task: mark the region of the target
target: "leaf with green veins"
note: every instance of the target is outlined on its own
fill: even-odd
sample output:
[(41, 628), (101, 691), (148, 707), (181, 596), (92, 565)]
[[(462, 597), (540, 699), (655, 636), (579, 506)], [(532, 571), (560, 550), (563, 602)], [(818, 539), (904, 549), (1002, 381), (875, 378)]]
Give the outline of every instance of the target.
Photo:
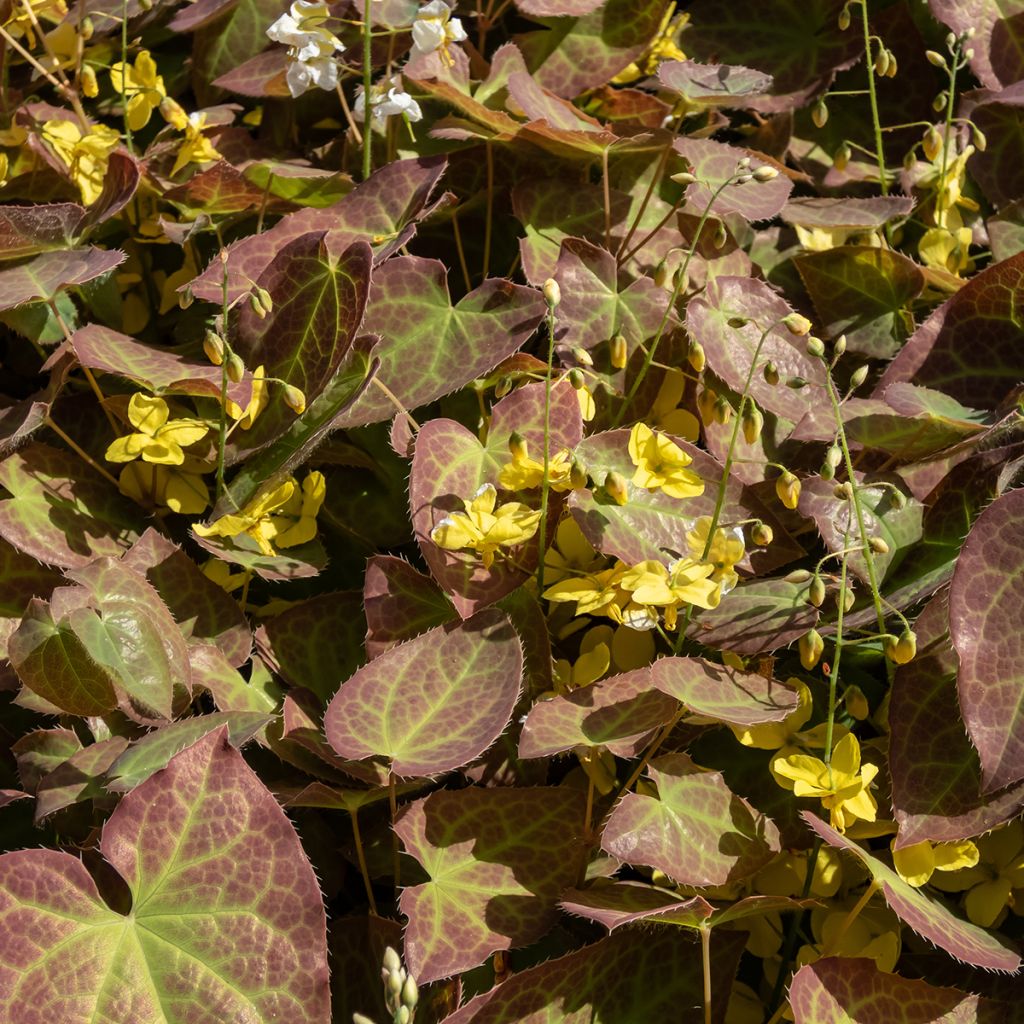
[(247, 681), (229, 661), (221, 649), (213, 644), (193, 642), (189, 643), (188, 652), (194, 687), (206, 690), (219, 710), (224, 712), (241, 711), (261, 713), (271, 713), (277, 711), (280, 699), (277, 688), (258, 657), (254, 657), (251, 678)]
[(650, 669), (644, 668), (606, 678), (565, 695), (537, 702), (528, 713), (523, 726), (518, 752), (520, 758), (546, 757), (565, 752), (579, 746), (605, 746), (615, 755), (628, 758), (636, 755), (654, 730), (672, 720), (678, 709), (677, 701), (654, 687)]
[(0, 501), (0, 536), (19, 550), (46, 564), (67, 567), (83, 566), (98, 556), (119, 555), (137, 539), (139, 518), (136, 506), (118, 494), (72, 452), (33, 442), (0, 462), (0, 484), (12, 497)]
[[(445, 396), (486, 373), (519, 349), (542, 322), (546, 309), (541, 293), (500, 278), (490, 278), (452, 306), (448, 288), (446, 267), (440, 261), (404, 255), (387, 261), (375, 270), (372, 296), (367, 308), (364, 329), (387, 340), (379, 353), (381, 364), (379, 379), (408, 411)], [(392, 418), (396, 407), (381, 389), (372, 389), (338, 418), (336, 427), (356, 427)]]
[(868, 246), (842, 246), (822, 252), (812, 252), (796, 258), (794, 262), (814, 304), (822, 334), (831, 340), (845, 333), (849, 351), (877, 358), (889, 358), (899, 350), (913, 326), (912, 319), (906, 311), (909, 305), (924, 289), (925, 279), (921, 268), (908, 258), (893, 250)]
[(957, 917), (935, 898), (903, 881), (895, 870), (809, 812), (803, 810), (802, 816), (816, 834), (831, 846), (849, 852), (857, 858), (880, 887), (887, 904), (907, 926), (957, 959), (987, 970), (1016, 972), (1022, 963), (1019, 956), (987, 931)]
[(367, 562), (362, 599), (367, 624), (366, 645), (367, 656), (372, 659), (399, 643), (412, 638), (455, 617), (456, 613), (441, 589), (430, 579), (400, 557), (374, 554)]
[(522, 947), (543, 937), (557, 919), (556, 902), (560, 893), (577, 878), (584, 848), (576, 827), (583, 828), (584, 794), (570, 789), (523, 787), (441, 791), (412, 804), (401, 815), (395, 828), (406, 850), (426, 871), (431, 881), (404, 889), (399, 904), (409, 923), (405, 931), (405, 955), (411, 972), (421, 983), (447, 977), (483, 963), (492, 952)]
[(655, 661), (651, 669), (653, 685), (686, 706), (688, 710), (698, 715), (738, 726), (744, 726), (783, 721), (798, 705), (797, 692), (789, 686), (756, 673), (745, 672), (699, 658), (667, 657)]
[(65, 288), (92, 280), (111, 271), (124, 261), (126, 255), (118, 249), (107, 250), (93, 247), (87, 249), (55, 250), (41, 253), (24, 263), (0, 269), (0, 310), (8, 310), (26, 303), (54, 298)]
[(663, 61), (658, 68), (658, 78), (665, 87), (692, 103), (710, 106), (743, 109), (749, 98), (762, 95), (773, 85), (771, 76), (747, 67), (700, 63), (688, 60)]
[(78, 204), (68, 202), (33, 205), (6, 204), (0, 208), (0, 252), (4, 261), (19, 259), (52, 249), (67, 250), (72, 243), (79, 223), (85, 213), (85, 208)]
[(96, 742), (74, 753), (40, 781), (36, 793), (35, 818), (36, 822), (64, 808), (80, 802), (102, 798), (105, 794), (104, 775), (111, 765), (128, 745), (128, 740), (120, 736), (115, 736)]
[(1016, 1008), (1008, 1004), (949, 988), (935, 987), (924, 982), (880, 971), (870, 959), (827, 957), (801, 967), (795, 974), (790, 985), (789, 998), (795, 1024), (998, 1024), (1018, 1019)]
[(29, 603), (34, 597), (45, 598), (63, 581), (60, 575), (19, 551), (4, 540), (0, 538), (0, 577), (3, 581), (3, 587), (0, 591), (0, 658), (5, 650), (6, 641), (18, 626)]
[(720, 773), (703, 771), (684, 754), (670, 754), (651, 760), (648, 771), (658, 790), (657, 797), (628, 792), (611, 813), (602, 836), (602, 849), (626, 863), (656, 868), (680, 884), (700, 887), (722, 884), (747, 879), (779, 851), (779, 831), (771, 820), (756, 812), (747, 802), (729, 790)]
[(949, 0), (945, 2), (929, 0), (929, 7), (933, 16), (959, 35), (972, 30), (970, 62), (971, 69), (986, 88), (995, 90), (1019, 82), (1024, 76), (1024, 33), (1021, 22), (1024, 15), (1024, 5), (1018, 0)]
[(10, 749), (16, 759), (18, 767), (18, 774), (22, 787), (30, 793), (34, 792), (42, 778), (53, 771), (57, 766), (82, 748), (81, 742), (72, 730), (60, 728), (38, 729), (26, 734), (13, 743)]
[[(318, 884), (293, 828), (273, 798), (219, 730), (203, 738), (123, 799), (103, 829), (101, 852), (131, 890), (132, 908), (127, 917), (107, 907), (80, 859), (53, 850), (25, 850), (0, 856), (0, 915), (6, 924), (0, 946), (5, 964), (15, 966), (0, 994), (0, 1012), (6, 1020), (83, 1024), (101, 1019), (116, 1024), (184, 1024), (188, 1021), (242, 1019), (258, 1024), (284, 1020), (298, 1024), (326, 1024), (330, 1021), (325, 916)], [(274, 966), (272, 971), (251, 969), (256, 962)]]
[(519, 695), (523, 663), (521, 645), (506, 615), (489, 609), (459, 624), (438, 627), (382, 654), (344, 683), (329, 705), (324, 719), (327, 737), (333, 749), (348, 759), (387, 758), (398, 776), (428, 776), (460, 767), (475, 759), (495, 741), (506, 726)]
[(245, 711), (210, 713), (180, 720), (152, 731), (128, 745), (127, 741), (105, 770), (107, 788), (112, 792), (127, 793), (164, 768), (174, 756), (213, 731), (226, 727), (228, 740), (235, 749), (240, 749), (274, 718), (269, 714)]
[(265, 206), (272, 212), (289, 206), (271, 201), (266, 191), (251, 181), (239, 170), (225, 160), (220, 160), (207, 168), (199, 171), (185, 182), (167, 191), (163, 196), (166, 200), (184, 209), (193, 218), (200, 212), (210, 215), (225, 214), (235, 214)]
[(1024, 598), (1024, 559), (1019, 541), (1024, 515), (1024, 490), (1016, 489), (1000, 496), (979, 515), (966, 538), (957, 561), (949, 593), (950, 635), (959, 658), (957, 685), (960, 706), (969, 736), (980, 757), (984, 793), (991, 793), (1024, 779), (1024, 659), (1020, 651), (1019, 614)]

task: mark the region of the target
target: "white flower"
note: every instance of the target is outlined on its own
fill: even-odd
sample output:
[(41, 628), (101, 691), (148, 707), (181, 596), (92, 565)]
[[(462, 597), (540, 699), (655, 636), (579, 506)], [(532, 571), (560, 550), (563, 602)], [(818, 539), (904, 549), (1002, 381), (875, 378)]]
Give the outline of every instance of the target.
[(288, 13), (284, 14), (267, 29), (267, 35), (271, 40), (288, 45), (290, 62), (286, 78), (292, 96), (297, 97), (313, 85), (326, 90), (334, 89), (338, 81), (338, 70), (334, 55), (344, 51), (344, 46), (338, 38), (325, 27), (330, 15), (326, 3), (321, 0), (295, 0)]
[[(402, 115), (411, 122), (422, 120), (422, 112), (416, 100), (404, 91), (400, 76), (395, 75), (388, 81), (382, 81), (372, 86), (370, 100), (373, 120), (375, 127), (382, 127), (389, 116)], [(365, 97), (361, 89), (356, 96), (353, 113), (358, 119), (362, 119), (365, 109)]]
[(451, 43), (464, 41), (467, 35), (459, 19), (451, 16), (451, 9), (444, 0), (432, 0), (419, 10), (412, 26), (414, 49), (421, 54), (429, 54), (440, 50), (446, 62), (451, 63), (448, 47)]

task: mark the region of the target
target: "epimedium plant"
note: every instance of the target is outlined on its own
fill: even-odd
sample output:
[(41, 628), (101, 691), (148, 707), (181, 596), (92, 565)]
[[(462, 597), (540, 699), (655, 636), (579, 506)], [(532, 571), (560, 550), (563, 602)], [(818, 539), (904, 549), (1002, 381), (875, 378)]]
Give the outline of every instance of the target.
[(9, 0), (0, 10), (3, 70), (0, 119), (0, 532), (3, 722), (0, 1007), (8, 1021), (606, 1024), (677, 1020), (743, 1024), (1015, 1020), (1024, 886), (1024, 670), (1019, 641), (1024, 594), (1020, 302), (1024, 282), (1021, 19), (1016, 3), (790, 0), (760, 6), (632, 0), (263, 2)]

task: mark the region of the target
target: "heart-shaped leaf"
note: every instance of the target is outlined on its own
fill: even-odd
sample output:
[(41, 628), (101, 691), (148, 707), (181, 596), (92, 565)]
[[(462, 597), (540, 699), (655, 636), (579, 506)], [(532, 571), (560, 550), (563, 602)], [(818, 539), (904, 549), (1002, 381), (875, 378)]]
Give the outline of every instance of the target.
[(771, 76), (747, 67), (700, 63), (695, 61), (664, 61), (658, 67), (658, 77), (664, 86), (692, 103), (738, 109), (743, 109), (748, 98), (765, 94), (772, 86)]
[(48, 301), (56, 297), (64, 288), (85, 283), (106, 274), (124, 261), (126, 255), (118, 249), (101, 249), (93, 247), (85, 249), (45, 251), (37, 255), (27, 262), (0, 270), (0, 310), (7, 310), (32, 301)]
[(329, 705), (325, 717), (326, 735), (332, 747), (343, 757), (356, 760), (372, 757), (389, 758), (393, 772), (401, 776), (427, 776), (468, 764), (495, 741), (508, 722), (520, 691), (523, 658), (520, 643), (506, 615), (489, 609), (462, 623), (438, 627), (377, 657), (344, 683)]
[(375, 657), (396, 644), (410, 639), (453, 618), (455, 613), (449, 601), (435, 583), (403, 559), (392, 556), (375, 555), (368, 560), (364, 579), (363, 600), (367, 624), (366, 649), (369, 657)]
[(86, 209), (75, 203), (53, 203), (34, 205), (20, 205), (8, 204), (0, 207), (0, 252), (3, 260), (14, 260), (52, 249), (65, 249), (70, 247), (78, 225)]
[(166, 769), (126, 796), (105, 825), (100, 849), (131, 891), (132, 909), (128, 917), (107, 907), (80, 859), (52, 850), (23, 850), (0, 857), (0, 906), (9, 924), (1, 943), (6, 965), (17, 965), (0, 992), (0, 1010), (6, 1020), (29, 1021), (43, 1005), (51, 1019), (77, 1024), (92, 1020), (166, 1021), (171, 1024), (203, 1019), (244, 1019), (260, 1024), (287, 1019), (298, 1024), (326, 1024), (330, 1021), (324, 911), (317, 881), (291, 824), (241, 756), (227, 744), (224, 731), (214, 732), (174, 758)]

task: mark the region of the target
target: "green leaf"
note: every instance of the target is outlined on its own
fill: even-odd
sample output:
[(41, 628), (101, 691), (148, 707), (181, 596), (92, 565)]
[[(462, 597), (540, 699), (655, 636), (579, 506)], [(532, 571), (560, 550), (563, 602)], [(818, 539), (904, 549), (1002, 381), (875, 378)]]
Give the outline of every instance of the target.
[(762, 95), (770, 89), (772, 84), (771, 76), (747, 67), (700, 63), (691, 60), (679, 61), (662, 61), (658, 68), (658, 77), (663, 85), (691, 103), (736, 109), (743, 109), (748, 98)]
[(249, 681), (245, 679), (229, 661), (221, 649), (215, 645), (194, 642), (189, 644), (189, 661), (192, 673), (194, 687), (206, 690), (211, 696), (216, 707), (221, 711), (248, 711), (261, 713), (276, 712), (279, 704), (279, 693), (268, 672), (258, 657), (254, 657)]
[(210, 104), (222, 93), (211, 85), (219, 77), (265, 49), (267, 41), (266, 29), (281, 12), (280, 5), (272, 0), (236, 0), (225, 5), (217, 5), (227, 13), (207, 23), (202, 23), (194, 34), (191, 68), (191, 80), (197, 96), (203, 104)]
[(17, 761), (19, 778), (24, 789), (31, 793), (35, 791), (43, 777), (50, 773), (60, 764), (82, 748), (81, 742), (72, 730), (60, 728), (38, 729), (27, 733), (11, 744), (11, 750)]
[(88, 249), (57, 250), (40, 253), (27, 262), (0, 270), (0, 310), (6, 310), (37, 300), (49, 300), (57, 296), (64, 288), (84, 283), (109, 272), (123, 262), (126, 254), (116, 249), (102, 249), (93, 247)]
[(85, 212), (85, 208), (75, 203), (50, 203), (34, 205), (20, 205), (8, 204), (0, 207), (0, 252), (3, 260), (15, 260), (53, 249), (66, 249), (71, 246), (78, 226)]
[(410, 971), (420, 983), (457, 974), (481, 964), (493, 952), (525, 946), (543, 937), (557, 921), (556, 899), (576, 878), (584, 851), (575, 824), (583, 825), (584, 794), (569, 789), (524, 787), (440, 791), (407, 807), (395, 827), (405, 849), (425, 870), (430, 881), (404, 889), (400, 899), (401, 912), (409, 918), (405, 933), (405, 952)]
[(922, 292), (925, 280), (921, 269), (910, 259), (891, 249), (863, 246), (841, 246), (822, 252), (808, 253), (793, 260), (813, 302), (825, 337), (834, 338), (845, 333), (849, 350), (876, 358), (889, 358), (897, 352), (908, 334), (907, 325), (912, 322), (906, 310), (910, 302)]
[(105, 794), (104, 775), (111, 765), (128, 745), (128, 740), (120, 736), (114, 736), (90, 745), (74, 753), (40, 781), (36, 793), (35, 818), (37, 822), (61, 809), (86, 800), (102, 798)]
[(520, 643), (506, 616), (491, 609), (457, 625), (438, 627), (384, 653), (354, 674), (334, 696), (324, 717), (328, 741), (341, 756), (349, 759), (388, 758), (395, 773), (401, 776), (432, 775), (468, 764), (492, 744), (506, 727), (520, 692), (522, 653)]
[(903, 881), (894, 870), (806, 810), (801, 814), (813, 830), (826, 842), (838, 849), (847, 851), (855, 856), (879, 885), (888, 905), (907, 926), (957, 959), (987, 970), (1014, 972), (1020, 968), (1020, 957), (991, 934), (972, 924), (955, 917), (942, 903)]
[(680, 884), (699, 887), (725, 884), (749, 878), (780, 849), (778, 831), (774, 824), (729, 790), (720, 773), (703, 771), (684, 754), (669, 754), (652, 760), (647, 771), (657, 787), (658, 797), (628, 792), (611, 813), (602, 836), (602, 849), (629, 864), (648, 866), (662, 871)]
[[(103, 829), (101, 852), (130, 890), (132, 906), (128, 916), (108, 908), (79, 857), (51, 850), (25, 850), (0, 856), (0, 907), (8, 923), (0, 940), (3, 962), (18, 965), (0, 994), (0, 1014), (7, 1020), (27, 1021), (43, 1007), (60, 1024), (83, 1024), (91, 1020), (130, 1020), (135, 1024), (181, 1024), (198, 1019), (243, 1020), (264, 1024), (285, 1019), (296, 1024), (328, 1024), (330, 1019), (325, 917), (319, 887), (293, 828), (269, 792), (226, 740), (226, 731), (216, 731), (175, 757), (165, 769), (124, 798)], [(257, 963), (274, 966), (272, 971), (251, 969)]]

